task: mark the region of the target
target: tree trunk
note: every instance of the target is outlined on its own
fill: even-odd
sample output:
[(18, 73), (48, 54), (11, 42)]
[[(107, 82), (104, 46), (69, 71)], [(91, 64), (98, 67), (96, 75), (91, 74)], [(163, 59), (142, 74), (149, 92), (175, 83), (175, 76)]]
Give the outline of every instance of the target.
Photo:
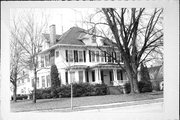
[(37, 72), (35, 67), (34, 70), (34, 82), (33, 86), (34, 84), (33, 88), (34, 86), (33, 97), (33, 103), (36, 103), (36, 88), (37, 76)]
[(139, 91), (138, 84), (137, 75), (137, 71), (133, 71), (133, 69), (127, 62), (126, 60), (124, 64), (126, 68), (126, 70), (127, 76), (130, 82), (131, 90), (131, 94), (137, 93), (141, 93)]
[(17, 94), (16, 96), (17, 90), (17, 86), (18, 85), (14, 84), (13, 95), (13, 102), (16, 102), (16, 98)]

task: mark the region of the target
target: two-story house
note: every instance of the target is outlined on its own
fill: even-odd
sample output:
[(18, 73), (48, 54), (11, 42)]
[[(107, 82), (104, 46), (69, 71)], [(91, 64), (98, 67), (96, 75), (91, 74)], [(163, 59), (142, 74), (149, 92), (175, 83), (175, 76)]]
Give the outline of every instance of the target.
[[(50, 75), (50, 70), (51, 64), (55, 64), (57, 67), (59, 72), (59, 76), (62, 84), (70, 84), (72, 80), (72, 82), (79, 82), (100, 83), (104, 83), (108, 85), (118, 85), (127, 82), (127, 78), (125, 72), (117, 65), (116, 60), (121, 61), (122, 66), (123, 64), (119, 51), (110, 52), (110, 54), (106, 53), (109, 47), (107, 41), (86, 33), (85, 30), (78, 27), (73, 27), (61, 35), (56, 35), (56, 26), (54, 25), (49, 26), (50, 32), (49, 34), (42, 34), (42, 38), (44, 42), (43, 41), (42, 51), (39, 55), (39, 63), (40, 61), (39, 69), (42, 69), (38, 73), (37, 88), (45, 88), (51, 86)], [(113, 56), (114, 60), (111, 56)]]

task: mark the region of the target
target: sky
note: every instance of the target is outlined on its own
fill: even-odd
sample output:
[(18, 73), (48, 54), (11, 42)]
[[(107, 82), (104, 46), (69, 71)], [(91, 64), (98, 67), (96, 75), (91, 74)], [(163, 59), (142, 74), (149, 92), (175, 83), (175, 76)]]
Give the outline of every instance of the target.
[[(44, 9), (40, 8), (42, 9), (34, 9), (34, 10), (37, 15), (35, 18), (36, 20), (40, 20), (41, 18), (39, 14), (43, 13), (46, 17), (47, 15), (48, 26), (55, 24), (56, 26), (56, 34), (62, 34), (62, 33), (67, 31), (70, 28), (76, 26), (78, 26), (82, 28), (87, 29), (87, 25), (84, 24), (80, 21), (85, 20), (87, 20), (89, 15), (92, 14), (93, 14), (97, 11), (96, 10), (95, 8), (48, 8)], [(13, 9), (11, 9), (10, 12), (11, 20), (13, 19), (12, 16), (14, 16), (18, 18), (18, 16), (22, 17), (22, 14), (27, 14), (23, 11), (25, 10), (29, 10), (31, 9), (15, 8)], [(47, 29), (46, 32), (49, 32), (49, 29)]]

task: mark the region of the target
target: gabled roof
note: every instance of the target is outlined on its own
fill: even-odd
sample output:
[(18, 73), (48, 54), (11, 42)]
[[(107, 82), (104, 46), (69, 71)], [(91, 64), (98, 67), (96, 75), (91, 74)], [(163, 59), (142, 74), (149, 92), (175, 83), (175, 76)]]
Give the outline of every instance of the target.
[(84, 34), (84, 32), (85, 30), (81, 28), (77, 27), (73, 27), (71, 28), (61, 36), (59, 42), (56, 44), (68, 44), (81, 45), (85, 45), (82, 41), (79, 36), (85, 35)]

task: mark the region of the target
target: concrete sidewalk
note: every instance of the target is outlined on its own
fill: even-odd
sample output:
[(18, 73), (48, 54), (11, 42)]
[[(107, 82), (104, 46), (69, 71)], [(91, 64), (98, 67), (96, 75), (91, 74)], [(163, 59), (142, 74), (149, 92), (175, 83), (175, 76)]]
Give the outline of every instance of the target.
[(98, 105), (82, 106), (74, 106), (72, 111), (71, 108), (59, 109), (51, 109), (47, 110), (33, 111), (36, 112), (71, 112), (82, 111), (93, 110), (98, 109), (96, 110), (102, 109), (113, 108), (120, 107), (133, 106), (146, 104), (157, 103), (161, 103), (163, 102), (163, 98), (161, 98), (157, 99), (145, 100), (138, 101), (124, 102), (118, 103), (104, 104)]

